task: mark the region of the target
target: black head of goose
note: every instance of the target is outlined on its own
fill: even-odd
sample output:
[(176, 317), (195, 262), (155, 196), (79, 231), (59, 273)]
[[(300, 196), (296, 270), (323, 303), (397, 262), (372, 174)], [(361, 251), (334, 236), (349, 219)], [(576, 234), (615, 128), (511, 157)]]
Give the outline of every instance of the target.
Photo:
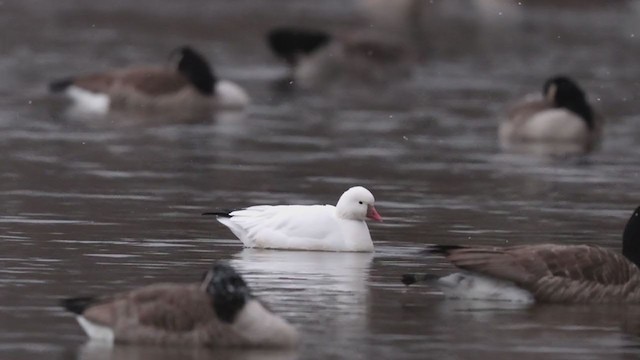
[(586, 124), (589, 129), (594, 130), (594, 120), (593, 111), (587, 101), (586, 95), (582, 89), (571, 79), (565, 76), (556, 76), (547, 80), (543, 87), (543, 95), (552, 106), (556, 108), (562, 108), (567, 109), (578, 115)]
[(267, 35), (267, 41), (270, 48), (276, 56), (280, 57), (290, 65), (295, 66), (302, 57), (309, 55), (330, 42), (331, 37), (328, 33), (318, 30), (290, 27), (278, 27), (269, 31)]
[(195, 109), (237, 109), (245, 107), (249, 103), (249, 98), (245, 91), (235, 83), (218, 79), (205, 58), (191, 47), (184, 46), (172, 51), (172, 57), (176, 54), (180, 57), (175, 67), (149, 66), (141, 66), (79, 76), (52, 82), (49, 86), (51, 92), (64, 94), (72, 100), (77, 107), (86, 112), (97, 113), (104, 113), (113, 108), (162, 109), (190, 110)]
[[(599, 246), (546, 244), (500, 247), (435, 245), (426, 251), (443, 255), (450, 263), (465, 271), (438, 278), (437, 282), (447, 297), (490, 300), (502, 300), (524, 302), (581, 303), (640, 303), (640, 207), (635, 210), (627, 223), (623, 237), (623, 254)], [(404, 274), (402, 281), (408, 285), (421, 280), (432, 280), (433, 276), (428, 275)]]
[(201, 94), (208, 96), (213, 95), (214, 91), (214, 86), (218, 80), (216, 77), (214, 72), (205, 58), (193, 49), (187, 46), (183, 46), (173, 51), (179, 55), (180, 60), (178, 61), (177, 68), (178, 73), (182, 74)]
[(111, 342), (146, 344), (218, 347), (290, 347), (295, 345), (298, 338), (297, 331), (287, 322), (263, 306), (261, 302), (254, 297), (242, 277), (231, 267), (225, 264), (216, 264), (206, 273), (201, 283), (189, 284), (164, 283), (151, 285), (130, 291), (99, 297), (82, 297), (63, 299), (62, 306), (77, 316), (77, 320), (90, 338)]
[(542, 97), (535, 95), (529, 95), (509, 109), (499, 128), (499, 138), (501, 143), (505, 148), (514, 149), (526, 149), (529, 144), (535, 149), (540, 149), (534, 145), (548, 145), (550, 154), (582, 154), (595, 149), (600, 140), (602, 129), (602, 118), (594, 112), (588, 101), (585, 93), (575, 81), (566, 76), (559, 75), (549, 78), (543, 85)]
[(369, 30), (350, 31), (337, 34), (330, 34), (320, 30), (291, 27), (277, 27), (268, 32), (267, 37), (268, 45), (275, 55), (287, 62), (291, 67), (291, 77), (293, 81), (303, 86), (323, 84), (333, 84), (338, 80), (347, 81), (358, 80), (362, 82), (387, 80), (407, 77), (410, 67), (408, 63), (410, 57), (405, 44), (397, 38), (385, 33)]

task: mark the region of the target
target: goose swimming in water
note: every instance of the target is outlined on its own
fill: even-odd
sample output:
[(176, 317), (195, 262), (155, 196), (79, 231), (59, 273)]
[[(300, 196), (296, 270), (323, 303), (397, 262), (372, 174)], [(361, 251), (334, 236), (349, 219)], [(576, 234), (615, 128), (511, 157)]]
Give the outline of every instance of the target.
[(564, 303), (640, 303), (640, 207), (638, 207), (627, 222), (623, 235), (622, 253), (596, 246), (543, 244), (501, 247), (442, 245), (437, 245), (430, 248), (428, 252), (442, 255), (455, 266), (464, 271), (440, 278), (427, 274), (405, 274), (402, 281), (408, 285), (421, 280), (436, 280), (447, 297), (486, 300), (502, 300), (528, 303), (537, 302)]
[(62, 301), (63, 307), (76, 315), (79, 323), (90, 338), (110, 342), (141, 344), (219, 347), (290, 347), (296, 344), (298, 338), (297, 331), (287, 322), (267, 309), (252, 293), (242, 277), (230, 266), (223, 264), (216, 264), (206, 274), (202, 283), (186, 284), (164, 283), (151, 285), (137, 289), (105, 296), (69, 298)]
[(556, 76), (547, 80), (543, 87), (542, 97), (529, 95), (508, 110), (505, 118), (500, 124), (498, 133), (500, 142), (505, 149), (554, 155), (566, 155), (588, 153), (596, 148), (601, 138), (603, 120), (591, 107), (583, 90), (571, 79), (565, 76)]
[(184, 46), (171, 53), (180, 56), (176, 68), (157, 66), (141, 66), (114, 70), (106, 72), (77, 76), (52, 82), (49, 87), (51, 92), (64, 94), (73, 101), (75, 106), (83, 111), (93, 113), (106, 113), (111, 109), (178, 110), (243, 109), (249, 102), (249, 97), (241, 87), (229, 81), (219, 80), (203, 56), (189, 46)]
[(274, 54), (285, 61), (291, 67), (291, 79), (303, 86), (312, 86), (326, 82), (334, 82), (340, 79), (356, 80), (368, 82), (373, 81), (387, 81), (394, 78), (404, 78), (410, 74), (409, 55), (406, 44), (399, 42), (396, 38), (384, 33), (368, 31), (359, 31), (351, 32), (341, 35), (333, 35), (320, 30), (291, 27), (279, 27), (271, 30), (267, 35), (267, 42)]
[(227, 212), (210, 212), (203, 215), (216, 215), (219, 222), (228, 227), (242, 242), (245, 247), (298, 250), (335, 251), (345, 251), (368, 252), (373, 251), (374, 246), (365, 220), (383, 221), (374, 205), (375, 201), (374, 197), (370, 191), (361, 186), (357, 186), (349, 189), (341, 195), (336, 206), (330, 205), (282, 205), (274, 206), (266, 205), (252, 206), (244, 209)]

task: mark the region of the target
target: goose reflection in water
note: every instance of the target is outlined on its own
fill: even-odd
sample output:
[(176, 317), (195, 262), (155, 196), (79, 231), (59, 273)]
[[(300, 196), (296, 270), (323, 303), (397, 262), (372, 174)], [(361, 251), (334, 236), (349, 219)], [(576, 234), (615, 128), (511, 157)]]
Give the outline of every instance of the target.
[(110, 344), (98, 341), (88, 341), (79, 347), (77, 354), (77, 360), (109, 360), (113, 359), (122, 360), (146, 360), (150, 359), (159, 360), (179, 359), (188, 360), (222, 359), (233, 360), (293, 360), (298, 358), (298, 349), (230, 349), (216, 350), (200, 347), (164, 347), (148, 346), (118, 345), (114, 346)]
[[(359, 333), (363, 333), (367, 326), (367, 316), (369, 305), (369, 275), (373, 257), (373, 253), (346, 253), (244, 249), (233, 257), (231, 264), (242, 272), (245, 277), (252, 283), (255, 291), (265, 298), (269, 298), (269, 305), (296, 325), (307, 326), (312, 328), (301, 329), (301, 339), (303, 343), (311, 331), (323, 332), (332, 331), (335, 337), (342, 341)], [(293, 309), (306, 309), (302, 312), (292, 313)]]

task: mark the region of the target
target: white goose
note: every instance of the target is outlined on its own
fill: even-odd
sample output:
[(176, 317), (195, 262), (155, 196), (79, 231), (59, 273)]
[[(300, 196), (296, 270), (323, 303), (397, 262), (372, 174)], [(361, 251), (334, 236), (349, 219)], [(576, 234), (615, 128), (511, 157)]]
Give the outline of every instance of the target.
[(255, 206), (229, 212), (210, 212), (203, 215), (216, 215), (218, 221), (225, 225), (241, 240), (245, 247), (259, 248), (326, 251), (343, 251), (366, 252), (373, 251), (374, 246), (365, 220), (369, 218), (375, 221), (383, 221), (374, 206), (375, 199), (371, 192), (362, 186), (357, 186), (349, 189), (342, 194), (336, 206), (328, 205), (287, 205), (271, 206), (267, 205)]

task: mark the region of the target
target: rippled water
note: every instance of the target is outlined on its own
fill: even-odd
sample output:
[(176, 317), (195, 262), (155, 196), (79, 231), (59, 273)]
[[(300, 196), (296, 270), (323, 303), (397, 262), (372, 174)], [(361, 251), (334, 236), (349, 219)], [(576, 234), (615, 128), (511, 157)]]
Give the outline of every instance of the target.
[[(399, 5), (381, 12), (366, 6), (376, 1), (126, 1), (0, 1), (0, 75), (0, 150), (3, 156), (0, 186), (0, 359), (128, 359), (201, 358), (426, 358), (563, 359), (630, 358), (638, 354), (638, 307), (538, 306), (528, 309), (477, 302), (444, 301), (437, 289), (425, 285), (407, 289), (398, 282), (403, 271), (449, 271), (443, 260), (417, 254), (428, 243), (504, 244), (552, 242), (597, 244), (618, 249), (623, 224), (639, 202), (640, 132), (636, 127), (640, 86), (639, 6), (636, 1), (580, 2), (523, 1), (521, 6), (505, 1), (427, 1), (409, 11)], [(59, 297), (120, 290), (159, 281), (195, 281), (213, 260), (228, 259), (244, 273), (258, 294), (304, 333), (304, 344), (293, 352), (211, 352), (201, 349), (161, 349), (127, 346), (108, 349), (87, 342), (73, 318), (56, 306)], [(164, 63), (170, 50), (184, 43), (193, 44), (214, 60), (218, 74), (244, 85), (255, 101), (248, 111), (193, 119), (177, 114), (114, 114), (104, 118), (76, 118), (65, 114), (65, 103), (44, 93), (46, 83), (56, 77), (138, 63)], [(202, 211), (261, 203), (334, 203), (347, 186), (363, 184), (373, 191), (385, 223), (371, 225), (376, 254), (343, 254), (244, 250), (225, 227), (199, 215)], [(374, 85), (339, 82), (320, 88), (284, 90), (279, 82), (287, 71), (266, 49), (262, 36), (269, 27), (284, 24), (304, 24), (339, 31), (361, 27), (379, 27), (410, 43), (415, 56), (411, 77)], [(585, 158), (553, 160), (501, 153), (496, 142), (496, 126), (500, 110), (512, 99), (540, 88), (546, 76), (566, 72), (579, 80), (608, 119), (602, 150)]]

